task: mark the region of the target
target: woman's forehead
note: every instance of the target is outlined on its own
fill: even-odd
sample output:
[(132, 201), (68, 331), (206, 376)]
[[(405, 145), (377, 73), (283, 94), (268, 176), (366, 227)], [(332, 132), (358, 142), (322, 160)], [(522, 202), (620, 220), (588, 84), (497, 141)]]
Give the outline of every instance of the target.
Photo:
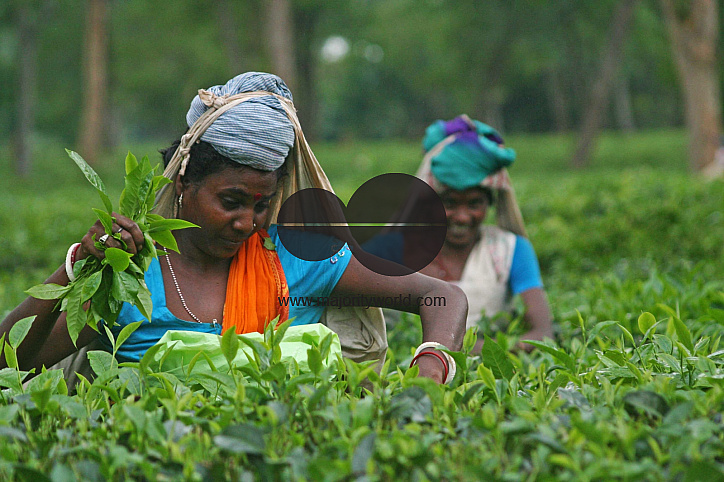
[(483, 188), (477, 187), (473, 187), (461, 191), (449, 189), (442, 194), (443, 198), (460, 202), (464, 202), (481, 198), (487, 199), (486, 193)]
[(244, 166), (237, 167), (229, 167), (208, 176), (201, 183), (215, 190), (240, 190), (252, 195), (259, 193), (265, 196), (272, 194), (276, 191), (278, 179), (277, 173), (273, 171), (262, 171)]

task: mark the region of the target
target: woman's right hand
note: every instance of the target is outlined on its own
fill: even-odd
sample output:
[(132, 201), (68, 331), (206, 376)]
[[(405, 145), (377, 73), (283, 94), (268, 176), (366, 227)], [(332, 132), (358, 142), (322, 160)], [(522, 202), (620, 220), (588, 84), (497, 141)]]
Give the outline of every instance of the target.
[[(114, 212), (112, 215), (116, 221), (112, 225), (112, 229), (113, 233), (120, 233), (121, 239), (126, 245), (125, 251), (135, 255), (143, 248), (145, 240), (142, 232), (138, 225), (131, 219)], [(84, 236), (81, 241), (81, 245), (76, 254), (76, 260), (84, 259), (90, 255), (95, 256), (102, 260), (105, 256), (104, 251), (95, 247), (94, 240), (99, 241), (102, 236), (107, 233), (99, 219), (89, 230)], [(107, 248), (113, 247), (115, 248), (124, 249), (123, 243), (112, 236), (109, 236), (104, 243)]]

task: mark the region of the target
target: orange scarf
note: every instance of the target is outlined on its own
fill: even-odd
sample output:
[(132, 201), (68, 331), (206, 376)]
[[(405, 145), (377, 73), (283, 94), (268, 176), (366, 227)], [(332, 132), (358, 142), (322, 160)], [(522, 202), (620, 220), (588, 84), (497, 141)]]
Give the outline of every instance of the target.
[(279, 302), (279, 297), (289, 297), (289, 291), (285, 276), (277, 253), (266, 230), (261, 230), (244, 242), (231, 264), (227, 285), (226, 300), (224, 308), (222, 330), (224, 332), (233, 327), (237, 334), (256, 332), (262, 333), (267, 323), (279, 316), (279, 323), (288, 319), (290, 309)]

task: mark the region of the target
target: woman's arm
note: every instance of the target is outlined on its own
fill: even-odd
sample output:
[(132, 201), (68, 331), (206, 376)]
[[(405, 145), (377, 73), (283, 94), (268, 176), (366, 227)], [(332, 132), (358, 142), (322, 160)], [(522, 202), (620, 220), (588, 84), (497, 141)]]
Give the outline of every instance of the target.
[[(78, 350), (71, 342), (65, 322), (65, 314), (56, 309), (57, 300), (40, 300), (29, 296), (0, 323), (0, 336), (4, 333), (8, 333), (17, 321), (30, 316), (36, 316), (31, 328), (17, 352), (19, 367), (24, 370), (35, 367), (49, 366)], [(114, 212), (116, 220), (112, 227), (115, 233), (122, 227), (121, 236), (126, 245), (128, 252), (135, 254), (142, 248), (144, 241), (143, 234), (135, 222)], [(91, 255), (101, 258), (105, 256), (103, 251), (96, 248), (93, 240), (105, 232), (99, 220), (90, 229), (83, 238), (75, 259), (79, 260)], [(65, 266), (61, 265), (45, 282), (66, 286), (70, 281), (66, 273)], [(87, 327), (82, 330), (77, 342), (79, 348), (92, 341), (95, 333), (91, 328)], [(107, 247), (122, 247), (121, 243), (113, 238), (108, 238)], [(0, 353), (0, 369), (7, 366), (4, 355)]]
[[(516, 243), (511, 266), (509, 282), (512, 293), (521, 295), (525, 307), (524, 320), (531, 329), (520, 338), (540, 341), (545, 337), (552, 338), (553, 334), (551, 313), (541, 279), (539, 264), (531, 243), (525, 238), (517, 236)], [(529, 352), (534, 348), (531, 344), (519, 343), (518, 348)]]
[[(526, 309), (524, 319), (531, 329), (521, 337), (522, 340), (529, 339), (529, 340), (542, 341), (544, 337), (553, 338), (552, 314), (547, 299), (545, 291), (541, 288), (533, 288), (520, 293)], [(528, 344), (521, 342), (518, 347), (528, 352), (534, 349), (533, 345)]]
[[(32, 297), (28, 297), (6, 317), (0, 325), (0, 334), (7, 334), (17, 321), (30, 316), (36, 316), (31, 328), (17, 352), (18, 362), (20, 369), (26, 370), (35, 366), (35, 359), (40, 354), (40, 349), (45, 343), (58, 320), (61, 313), (55, 309), (58, 300), (40, 300)], [(60, 266), (44, 283), (53, 283), (65, 286), (70, 283), (65, 270), (65, 266)], [(63, 353), (55, 352), (55, 345), (51, 343), (48, 348), (51, 352), (47, 354), (50, 359), (63, 358)], [(7, 364), (3, 352), (0, 356), (0, 367), (5, 368)]]
[[(364, 296), (376, 301), (376, 306), (419, 314), (421, 318), (423, 334), (423, 342), (437, 342), (454, 351), (458, 351), (462, 348), (467, 312), (467, 299), (462, 290), (448, 283), (417, 273), (401, 276), (384, 276), (370, 270), (353, 257), (331, 296), (341, 297), (348, 296), (355, 297)], [(438, 359), (429, 355), (417, 359), (421, 375), (442, 382), (443, 366)]]

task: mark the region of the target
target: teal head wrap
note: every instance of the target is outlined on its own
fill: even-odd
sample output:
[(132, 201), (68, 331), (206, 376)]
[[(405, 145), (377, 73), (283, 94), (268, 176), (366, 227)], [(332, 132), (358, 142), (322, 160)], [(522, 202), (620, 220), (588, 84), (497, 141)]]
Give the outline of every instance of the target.
[(438, 120), (427, 128), (422, 146), (431, 158), (431, 171), (436, 180), (454, 190), (463, 190), (480, 185), (486, 177), (512, 164), (516, 157), (515, 150), (504, 147), (502, 138), (496, 130), (485, 124), (463, 115), (449, 121)]

